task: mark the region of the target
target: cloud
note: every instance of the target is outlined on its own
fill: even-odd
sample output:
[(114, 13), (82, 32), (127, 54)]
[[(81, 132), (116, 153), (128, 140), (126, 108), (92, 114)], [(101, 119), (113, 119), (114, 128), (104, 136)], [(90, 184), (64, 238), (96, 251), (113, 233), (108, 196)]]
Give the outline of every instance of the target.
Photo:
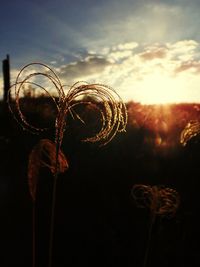
[(106, 46), (101, 49), (95, 49), (86, 51), (82, 54), (76, 56), (77, 60), (69, 63), (60, 62), (60, 67), (58, 62), (53, 67), (64, 84), (71, 85), (78, 81), (85, 81), (91, 83), (101, 83), (113, 87), (126, 102), (131, 100), (148, 104), (166, 102), (200, 102), (200, 95), (198, 86), (200, 83), (199, 71), (200, 73), (200, 44), (194, 40), (183, 40), (178, 42), (166, 43), (159, 43), (145, 44), (134, 42), (121, 42), (112, 46)]
[(175, 72), (178, 73), (186, 71), (190, 71), (194, 73), (197, 72), (195, 73), (199, 73), (200, 71), (200, 61), (196, 61), (195, 60), (191, 61), (183, 62), (176, 68)]
[(113, 46), (105, 47), (100, 50), (90, 50), (86, 56), (82, 60), (61, 66), (58, 70), (61, 77), (67, 81), (72, 81), (84, 80), (89, 82), (102, 83), (106, 84), (116, 89), (125, 101), (133, 100), (145, 103), (159, 102), (165, 94), (165, 101), (173, 102), (187, 102), (200, 101), (200, 95), (197, 90), (200, 79), (197, 74), (200, 70), (200, 44), (193, 40), (182, 40), (182, 41), (171, 43), (157, 43), (149, 45), (143, 45), (135, 42), (123, 43)]
[(199, 51), (197, 51), (199, 48), (199, 43), (194, 40), (181, 40), (183, 41), (179, 41), (172, 44), (171, 43), (167, 43), (167, 45), (166, 45), (170, 52), (171, 56), (177, 58), (182, 61), (191, 60), (197, 57), (199, 57)]
[(138, 43), (136, 42), (129, 42), (125, 43), (121, 43), (118, 45), (113, 47), (112, 50), (115, 50), (113, 51), (118, 50), (132, 50), (136, 48), (137, 46), (138, 48)]
[(140, 57), (144, 60), (149, 60), (158, 59), (166, 57), (167, 53), (167, 49), (162, 47), (155, 47), (157, 48), (149, 49), (146, 51), (140, 54)]
[(59, 70), (59, 74), (61, 78), (68, 79), (71, 81), (75, 80), (76, 79), (83, 79), (84, 77), (91, 76), (97, 73), (100, 75), (105, 69), (106, 67), (111, 65), (112, 64), (108, 59), (94, 55), (95, 56), (88, 56), (84, 59), (80, 61), (75, 62), (61, 66), (58, 70)]
[(119, 45), (116, 45), (112, 47), (111, 48), (107, 54), (108, 59), (112, 62), (115, 63), (119, 63), (123, 61), (127, 58), (128, 58), (132, 57), (134, 50), (138, 47), (138, 43), (134, 42), (130, 42), (128, 43), (123, 43), (125, 44), (120, 43)]

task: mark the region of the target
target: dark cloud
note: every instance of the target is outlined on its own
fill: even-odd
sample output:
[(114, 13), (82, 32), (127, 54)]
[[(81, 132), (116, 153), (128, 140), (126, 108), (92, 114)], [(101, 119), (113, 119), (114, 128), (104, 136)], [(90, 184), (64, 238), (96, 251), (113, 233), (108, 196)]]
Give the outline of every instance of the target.
[(167, 54), (167, 52), (166, 48), (157, 48), (153, 50), (148, 50), (140, 54), (140, 57), (144, 60), (152, 60), (158, 58), (165, 58)]
[(189, 61), (181, 63), (175, 70), (175, 73), (179, 73), (184, 71), (188, 71), (188, 70), (192, 69), (197, 73), (199, 73), (200, 71), (200, 61), (196, 61), (192, 60), (194, 61)]
[(112, 64), (112, 63), (107, 60), (106, 58), (95, 56), (89, 56), (83, 60), (75, 62), (76, 63), (71, 63), (60, 68), (60, 72), (59, 76), (62, 78), (65, 78), (74, 79), (78, 77), (80, 77), (92, 75), (98, 73), (98, 74), (102, 72), (105, 68), (106, 67)]

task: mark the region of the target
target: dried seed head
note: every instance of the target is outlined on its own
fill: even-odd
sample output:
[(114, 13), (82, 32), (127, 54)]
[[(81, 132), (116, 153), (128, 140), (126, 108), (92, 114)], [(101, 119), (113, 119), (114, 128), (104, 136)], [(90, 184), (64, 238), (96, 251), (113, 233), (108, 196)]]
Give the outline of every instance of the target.
[[(127, 120), (127, 111), (125, 105), (115, 90), (103, 84), (89, 84), (81, 82), (75, 83), (65, 94), (64, 87), (58, 77), (52, 69), (41, 63), (31, 63), (22, 68), (18, 75), (15, 83), (11, 88), (8, 95), (8, 101), (9, 107), (15, 118), (21, 125), (24, 128), (34, 133), (38, 133), (47, 130), (46, 128), (38, 128), (30, 124), (23, 113), (20, 106), (20, 93), (24, 86), (29, 85), (42, 89), (53, 101), (57, 110), (57, 116), (55, 122), (55, 141), (60, 147), (62, 142), (66, 121), (66, 116), (68, 113), (77, 118), (83, 122), (80, 116), (74, 110), (75, 106), (83, 104), (91, 105), (91, 100), (84, 101), (84, 97), (92, 99), (96, 99), (99, 103), (104, 103), (97, 108), (101, 117), (102, 126), (99, 132), (97, 132), (94, 136), (86, 138), (82, 141), (91, 142), (98, 142), (102, 144), (107, 144), (115, 136), (117, 132), (125, 131)], [(52, 96), (49, 90), (32, 79), (39, 77), (46, 78), (54, 87), (57, 94), (57, 98)], [(17, 114), (14, 113), (11, 103), (11, 92), (14, 87), (14, 91), (15, 107), (17, 111)], [(28, 71), (29, 67), (43, 67), (44, 71), (32, 72)], [(104, 109), (101, 109), (102, 105)]]
[(132, 191), (132, 195), (134, 199), (137, 206), (143, 208), (149, 208), (151, 212), (153, 215), (168, 216), (174, 216), (179, 206), (180, 202), (180, 198), (178, 193), (176, 190), (162, 186), (152, 186), (139, 184), (135, 184), (137, 185), (134, 185)]
[(49, 169), (54, 176), (56, 172), (59, 173), (63, 173), (67, 170), (69, 166), (67, 160), (65, 156), (61, 150), (59, 150), (57, 163), (58, 163), (56, 167), (56, 144), (51, 141), (47, 139), (42, 139), (35, 146), (32, 150), (29, 156), (28, 171), (28, 178), (29, 190), (33, 201), (35, 201), (36, 195), (37, 186), (41, 168), (45, 167)]
[(188, 123), (181, 133), (180, 139), (180, 143), (184, 146), (194, 137), (198, 135), (200, 132), (200, 123), (197, 121), (192, 121)]

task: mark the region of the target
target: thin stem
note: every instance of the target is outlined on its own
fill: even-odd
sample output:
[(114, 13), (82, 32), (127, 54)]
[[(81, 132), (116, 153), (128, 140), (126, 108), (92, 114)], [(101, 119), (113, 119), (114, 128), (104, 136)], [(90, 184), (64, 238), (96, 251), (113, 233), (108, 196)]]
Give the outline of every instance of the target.
[(59, 161), (58, 163), (59, 151), (59, 143), (57, 140), (56, 145), (56, 156), (55, 169), (53, 185), (52, 200), (51, 218), (50, 224), (50, 228), (49, 245), (49, 263), (48, 267), (52, 267), (52, 257), (54, 236), (54, 232), (55, 216), (56, 197), (57, 186), (58, 172), (58, 167)]
[(32, 267), (35, 267), (36, 255), (36, 230), (35, 232), (36, 224), (36, 207), (35, 202), (33, 202), (32, 215)]
[(52, 197), (52, 201), (51, 218), (50, 230), (49, 247), (49, 265), (47, 266), (52, 267), (52, 256), (54, 236), (54, 232), (55, 216), (55, 211), (56, 197), (57, 181), (57, 173), (54, 177), (53, 192)]
[(152, 237), (152, 233), (153, 227), (155, 220), (155, 214), (151, 214), (150, 226), (149, 227), (148, 237), (146, 249), (144, 259), (143, 267), (146, 267), (147, 265), (148, 260), (149, 256), (150, 248)]

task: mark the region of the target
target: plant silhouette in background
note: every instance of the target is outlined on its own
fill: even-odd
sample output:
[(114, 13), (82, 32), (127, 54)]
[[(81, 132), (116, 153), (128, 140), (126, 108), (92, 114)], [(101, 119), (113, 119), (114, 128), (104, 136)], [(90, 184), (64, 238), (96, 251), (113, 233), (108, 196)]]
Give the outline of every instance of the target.
[(148, 237), (146, 249), (144, 259), (143, 266), (146, 267), (147, 265), (150, 247), (151, 245), (152, 232), (153, 226), (155, 222), (156, 216), (167, 217), (173, 217), (175, 214), (179, 206), (180, 202), (180, 198), (178, 192), (175, 190), (167, 187), (161, 186), (154, 186), (139, 184), (137, 184), (133, 186), (131, 193), (135, 203), (137, 207), (141, 208), (145, 208), (149, 209), (150, 213), (150, 221)]
[(187, 145), (188, 142), (193, 138), (198, 135), (199, 135), (200, 131), (200, 125), (199, 121), (195, 121), (197, 120), (193, 121), (190, 121), (186, 126), (181, 133), (180, 139), (180, 143), (184, 146)]
[[(30, 131), (31, 133), (38, 134), (48, 130), (48, 128), (37, 127), (29, 123), (20, 106), (20, 100), (22, 92), (26, 87), (43, 90), (48, 97), (52, 99), (56, 109), (55, 126), (55, 138), (54, 142), (48, 139), (42, 140), (33, 148), (29, 158), (29, 168), (28, 172), (29, 184), (29, 188), (34, 204), (35, 202), (38, 180), (38, 172), (41, 167), (47, 167), (51, 172), (54, 178), (53, 187), (51, 213), (51, 220), (49, 242), (49, 259), (48, 266), (52, 267), (52, 256), (54, 233), (54, 219), (56, 196), (56, 190), (58, 175), (68, 169), (68, 162), (64, 155), (61, 151), (61, 147), (66, 126), (66, 117), (69, 115), (85, 124), (85, 122), (76, 111), (77, 106), (81, 105), (92, 106), (100, 114), (101, 122), (101, 127), (95, 135), (84, 138), (82, 141), (87, 142), (96, 142), (100, 145), (105, 145), (113, 139), (117, 132), (121, 132), (125, 131), (127, 120), (127, 114), (126, 107), (122, 100), (115, 90), (103, 84), (90, 84), (83, 82), (77, 82), (72, 86), (65, 90), (66, 86), (62, 85), (61, 81), (55, 72), (49, 67), (42, 63), (30, 63), (21, 69), (17, 76), (16, 81), (11, 87), (8, 94), (8, 102), (9, 108), (17, 122), (26, 130)], [(35, 241), (33, 236), (33, 267), (35, 267)], [(57, 95), (53, 95), (53, 90), (48, 90), (52, 86)], [(38, 67), (38, 71), (32, 70)], [(94, 98), (94, 102), (90, 101)], [(33, 218), (34, 220), (34, 211)]]

